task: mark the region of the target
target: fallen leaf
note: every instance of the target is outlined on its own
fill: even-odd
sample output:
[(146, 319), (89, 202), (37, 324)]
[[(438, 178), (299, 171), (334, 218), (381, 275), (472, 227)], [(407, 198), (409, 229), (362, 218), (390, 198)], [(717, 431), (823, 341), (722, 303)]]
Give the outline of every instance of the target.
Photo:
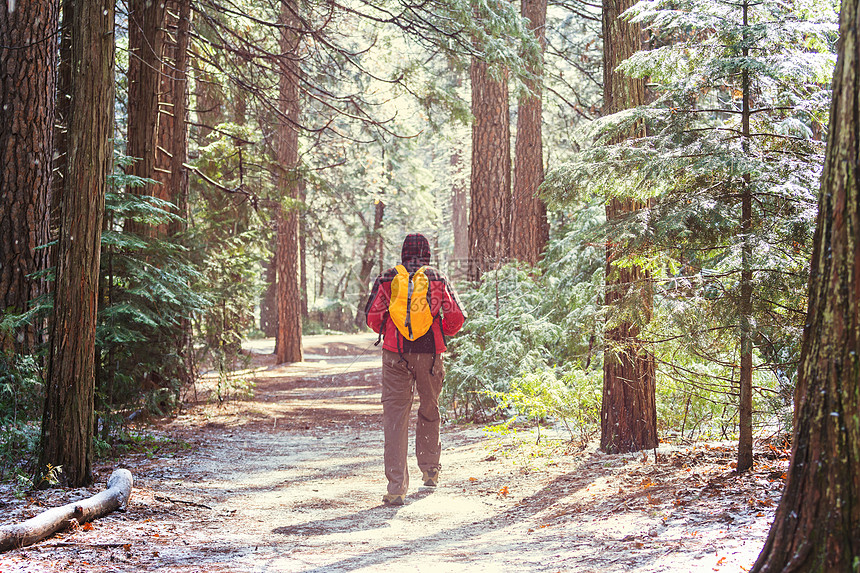
[(87, 522), (83, 524), (82, 529), (84, 531), (90, 531), (94, 529), (94, 527), (91, 522)]
[(498, 491), (498, 495), (502, 497), (507, 497), (509, 493), (509, 491), (508, 486), (504, 486)]
[(477, 482), (479, 478), (471, 477), (469, 479), (470, 482)]

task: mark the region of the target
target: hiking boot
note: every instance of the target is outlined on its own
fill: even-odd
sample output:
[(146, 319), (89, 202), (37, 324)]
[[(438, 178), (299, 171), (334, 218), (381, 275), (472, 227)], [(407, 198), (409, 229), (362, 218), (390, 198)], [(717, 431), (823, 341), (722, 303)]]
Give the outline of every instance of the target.
[(397, 494), (385, 494), (382, 500), (385, 505), (396, 506), (400, 506), (404, 505), (404, 496)]
[(437, 487), (439, 479), (439, 474), (440, 470), (437, 468), (433, 468), (431, 469), (422, 471), (424, 483), (424, 486), (433, 487)]

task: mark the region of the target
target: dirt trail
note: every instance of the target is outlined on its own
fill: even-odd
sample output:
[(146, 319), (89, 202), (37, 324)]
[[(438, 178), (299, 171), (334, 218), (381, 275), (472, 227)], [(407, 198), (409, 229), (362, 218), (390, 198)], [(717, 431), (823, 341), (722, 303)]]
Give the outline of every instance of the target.
[[(758, 455), (755, 471), (739, 477), (731, 470), (732, 448), (719, 444), (659, 448), (659, 455), (604, 456), (590, 447), (580, 451), (559, 441), (537, 446), (529, 433), (495, 439), (476, 426), (443, 426), (443, 476), (438, 489), (420, 487), (420, 470), (411, 466), (413, 484), (404, 507), (383, 507), (380, 502), (385, 487), (381, 457), (382, 447), (379, 356), (369, 335), (307, 338), (305, 363), (275, 368), (269, 355), (256, 353), (245, 377), (257, 383), (253, 399), (200, 404), (156, 429), (192, 444), (188, 452), (173, 449), (124, 458), (121, 465), (132, 470), (136, 483), (129, 510), (95, 522), (91, 529), (65, 533), (35, 546), (0, 555), (0, 571), (198, 571), (202, 572), (471, 571), (571, 571), (584, 572), (741, 571), (749, 568), (761, 547), (781, 491), (786, 460), (782, 449), (767, 445)], [(88, 495), (88, 491), (42, 493), (27, 503), (6, 502), (8, 523), (37, 512), (36, 503), (51, 505)], [(199, 385), (200, 396), (215, 389), (214, 377)], [(250, 346), (258, 352), (271, 351), (264, 341)], [(102, 482), (115, 466), (99, 467)]]

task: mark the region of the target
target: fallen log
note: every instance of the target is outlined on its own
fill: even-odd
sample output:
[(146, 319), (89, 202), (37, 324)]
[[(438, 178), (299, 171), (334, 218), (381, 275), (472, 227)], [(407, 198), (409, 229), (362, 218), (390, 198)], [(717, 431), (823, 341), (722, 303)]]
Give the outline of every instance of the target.
[(81, 524), (99, 518), (127, 505), (132, 489), (133, 480), (131, 472), (125, 469), (119, 469), (114, 471), (108, 480), (106, 490), (92, 497), (47, 510), (23, 523), (0, 527), (0, 552), (33, 544), (54, 534), (68, 527), (73, 520)]

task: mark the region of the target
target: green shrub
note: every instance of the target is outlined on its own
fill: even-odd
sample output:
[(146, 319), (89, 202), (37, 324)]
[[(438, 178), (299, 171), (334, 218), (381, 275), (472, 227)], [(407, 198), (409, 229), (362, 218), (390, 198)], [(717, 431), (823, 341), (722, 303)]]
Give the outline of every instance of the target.
[(10, 473), (17, 476), (31, 476), (36, 462), (36, 451), (40, 437), (40, 426), (38, 422), (44, 399), (44, 388), (38, 363), (34, 355), (16, 355), (10, 352), (2, 352), (0, 356), (0, 480), (8, 479)]
[(603, 318), (599, 300), (603, 279), (602, 253), (587, 238), (601, 222), (602, 207), (594, 205), (569, 214), (568, 223), (550, 244), (539, 270), (511, 265), (486, 273), (477, 288), (467, 288), (462, 292), (461, 301), (469, 316), (461, 332), (450, 341), (446, 383), (442, 400), (448, 414), (455, 418), (485, 420), (494, 418), (509, 406), (506, 397), (516, 379), (520, 385), (532, 375), (555, 380), (553, 386), (573, 384), (577, 380), (575, 370), (590, 380), (601, 367)]

